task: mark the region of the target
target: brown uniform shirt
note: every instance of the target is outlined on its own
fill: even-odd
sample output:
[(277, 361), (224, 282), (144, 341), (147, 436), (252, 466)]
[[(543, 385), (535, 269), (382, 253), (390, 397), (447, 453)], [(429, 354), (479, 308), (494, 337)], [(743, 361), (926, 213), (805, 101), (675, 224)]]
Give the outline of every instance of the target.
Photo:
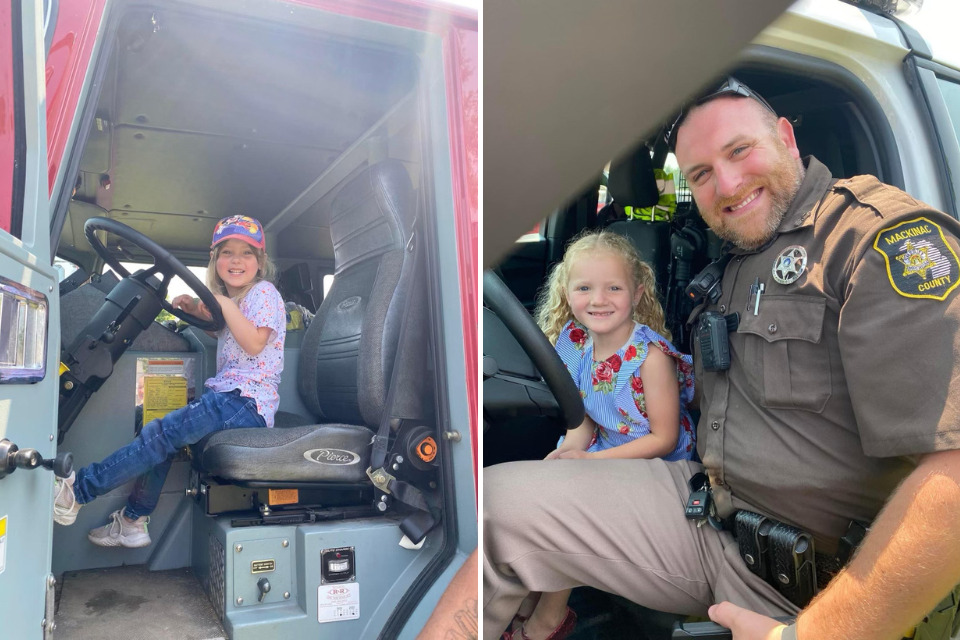
[[(960, 330), (960, 260), (960, 223), (868, 175), (835, 182), (825, 166), (811, 156), (804, 181), (771, 244), (753, 252), (735, 250), (722, 278), (722, 296), (712, 310), (740, 314), (739, 328), (730, 334), (731, 367), (724, 372), (705, 372), (696, 347), (697, 381), (702, 386), (701, 417), (698, 427), (698, 451), (710, 475), (721, 516), (739, 507), (764, 513), (813, 533), (819, 551), (831, 553), (852, 519), (870, 523), (900, 481), (917, 466), (917, 454), (960, 448)], [(790, 247), (802, 247), (807, 257), (797, 280), (786, 285), (776, 281), (773, 270), (779, 264), (781, 280), (793, 279), (798, 251)], [(765, 286), (756, 315), (751, 286), (757, 279)], [(789, 265), (778, 257), (793, 257)]]

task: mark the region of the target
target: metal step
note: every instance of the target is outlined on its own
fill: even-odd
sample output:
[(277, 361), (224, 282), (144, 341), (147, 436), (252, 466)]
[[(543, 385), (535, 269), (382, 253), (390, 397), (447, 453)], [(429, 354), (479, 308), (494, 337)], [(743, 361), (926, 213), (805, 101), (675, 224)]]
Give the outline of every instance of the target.
[(227, 640), (227, 636), (202, 588), (190, 568), (151, 572), (143, 565), (65, 572), (59, 579), (54, 637), (72, 640)]

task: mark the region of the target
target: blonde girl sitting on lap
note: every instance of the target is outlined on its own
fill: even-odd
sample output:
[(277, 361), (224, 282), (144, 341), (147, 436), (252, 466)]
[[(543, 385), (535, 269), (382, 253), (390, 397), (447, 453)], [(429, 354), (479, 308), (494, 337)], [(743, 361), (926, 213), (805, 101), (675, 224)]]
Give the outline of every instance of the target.
[[(562, 262), (554, 267), (538, 302), (537, 321), (557, 351), (580, 390), (587, 417), (578, 428), (569, 430), (546, 459), (659, 458), (672, 461), (692, 458), (696, 438), (688, 408), (694, 392), (692, 358), (679, 352), (671, 343), (662, 308), (657, 299), (653, 272), (625, 237), (611, 232), (595, 231), (581, 235), (568, 246)], [(511, 631), (504, 634), (505, 640), (561, 640), (573, 630), (577, 615), (567, 606), (570, 590), (529, 597), (520, 608)]]

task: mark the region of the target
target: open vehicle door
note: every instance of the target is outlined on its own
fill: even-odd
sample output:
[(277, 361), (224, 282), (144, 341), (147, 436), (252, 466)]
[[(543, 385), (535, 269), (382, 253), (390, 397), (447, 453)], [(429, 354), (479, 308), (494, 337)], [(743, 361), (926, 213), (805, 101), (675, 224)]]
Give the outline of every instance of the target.
[(38, 463), (52, 459), (55, 453), (56, 414), (49, 408), (56, 405), (58, 373), (58, 341), (47, 338), (58, 334), (57, 272), (51, 265), (46, 167), (44, 60), (41, 3), (10, 3), (0, 4), (0, 29), (6, 32), (0, 38), (0, 92), (8, 99), (0, 110), (0, 298), (0, 587), (5, 595), (0, 600), (0, 618), (5, 638), (46, 637), (52, 626), (54, 583), (50, 568), (53, 524), (49, 516), (53, 482), (51, 474)]

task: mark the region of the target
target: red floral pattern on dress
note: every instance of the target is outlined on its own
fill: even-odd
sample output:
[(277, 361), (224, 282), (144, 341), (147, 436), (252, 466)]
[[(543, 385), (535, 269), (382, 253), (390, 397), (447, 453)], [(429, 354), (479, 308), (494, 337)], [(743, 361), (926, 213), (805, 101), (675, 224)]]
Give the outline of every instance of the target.
[(630, 415), (623, 407), (616, 407), (622, 419), (618, 422), (617, 427), (618, 432), (622, 435), (629, 435), (638, 427), (642, 427)]
[(648, 418), (643, 383), (639, 375), (636, 375), (631, 378), (631, 394), (637, 409), (644, 418)]
[(681, 415), (681, 426), (685, 432), (689, 433), (691, 436), (690, 440), (686, 446), (686, 451), (691, 451), (693, 448), (695, 440), (695, 435), (693, 431), (691, 423), (687, 415)]
[(578, 351), (583, 351), (583, 347), (587, 342), (587, 332), (581, 329), (571, 322), (567, 328), (570, 329), (570, 341), (576, 346)]
[(616, 375), (619, 371), (622, 365), (621, 358), (616, 353), (600, 363), (594, 362), (594, 369), (592, 377), (593, 387), (595, 391), (599, 391), (605, 393), (611, 393), (614, 389), (616, 385)]
[(568, 334), (556, 343), (556, 350), (577, 382), (588, 413), (597, 423), (598, 427), (593, 435), (595, 442), (588, 447), (590, 451), (618, 446), (650, 432), (644, 385), (639, 370), (651, 348), (659, 349), (675, 360), (681, 406), (680, 417), (680, 438), (675, 451), (665, 458), (669, 460), (689, 459), (695, 444), (694, 426), (686, 408), (693, 396), (694, 379), (690, 356), (680, 353), (668, 340), (646, 326), (638, 324), (631, 339), (611, 357), (601, 361), (595, 361), (592, 356), (592, 341), (586, 327), (572, 321), (566, 325), (563, 333)]
[(606, 360), (610, 365), (615, 373), (620, 371), (622, 365), (622, 361), (620, 357), (615, 353)]

